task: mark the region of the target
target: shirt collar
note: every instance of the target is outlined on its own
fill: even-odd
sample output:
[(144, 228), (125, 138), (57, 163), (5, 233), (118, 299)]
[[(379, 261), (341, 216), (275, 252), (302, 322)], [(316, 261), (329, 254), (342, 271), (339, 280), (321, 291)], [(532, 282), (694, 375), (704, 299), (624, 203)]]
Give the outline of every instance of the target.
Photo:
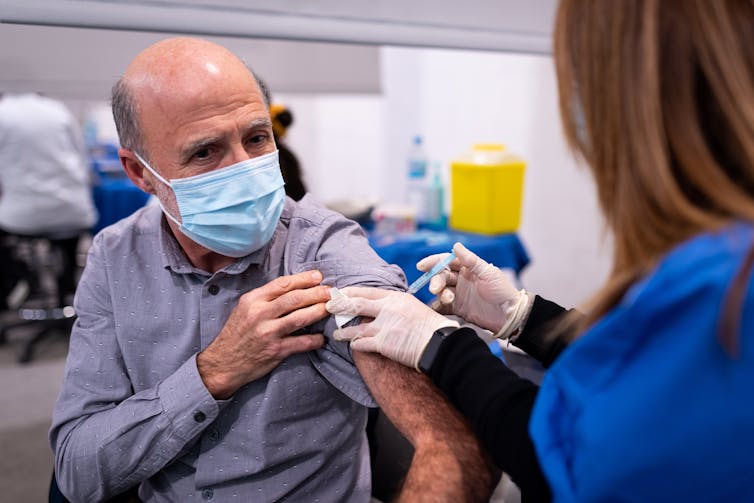
[[(205, 275), (211, 274), (192, 265), (188, 259), (169, 226), (165, 217), (160, 210), (159, 215), (159, 249), (163, 267), (168, 268), (177, 273), (183, 274), (194, 273)], [(222, 269), (223, 272), (229, 274), (239, 274), (245, 271), (252, 265), (261, 265), (269, 251), (272, 241), (274, 241), (275, 235), (272, 239), (264, 246), (248, 255), (238, 259)]]

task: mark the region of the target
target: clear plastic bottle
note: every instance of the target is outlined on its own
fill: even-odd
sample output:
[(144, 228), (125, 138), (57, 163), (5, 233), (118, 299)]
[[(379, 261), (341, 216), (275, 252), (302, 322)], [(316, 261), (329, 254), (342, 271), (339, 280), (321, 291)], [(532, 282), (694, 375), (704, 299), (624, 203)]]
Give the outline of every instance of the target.
[(432, 227), (442, 227), (444, 223), (444, 188), (441, 170), (442, 164), (438, 161), (432, 163), (430, 174), (425, 185), (425, 196), (424, 200), (425, 206), (423, 213), (424, 220), (421, 222)]
[(417, 222), (422, 222), (426, 220), (426, 211), (427, 203), (426, 198), (427, 176), (427, 166), (428, 162), (421, 135), (415, 136), (408, 154), (407, 171), (407, 195), (406, 199), (409, 206), (414, 210), (415, 218)]

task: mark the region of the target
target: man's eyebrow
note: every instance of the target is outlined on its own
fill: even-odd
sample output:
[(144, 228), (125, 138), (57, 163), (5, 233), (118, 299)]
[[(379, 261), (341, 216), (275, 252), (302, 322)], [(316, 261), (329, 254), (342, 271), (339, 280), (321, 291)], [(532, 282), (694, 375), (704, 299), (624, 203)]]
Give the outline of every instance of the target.
[(187, 144), (180, 150), (180, 156), (182, 163), (188, 162), (195, 152), (212, 145), (215, 145), (222, 141), (222, 136), (216, 136), (214, 137), (207, 137), (198, 139)]
[(268, 118), (258, 118), (260, 119), (255, 119), (251, 121), (250, 120), (249, 126), (248, 124), (249, 129), (254, 129), (262, 127), (266, 128), (270, 128), (272, 127), (272, 123), (270, 119)]
[[(224, 140), (222, 135), (200, 138), (187, 144), (181, 149), (180, 154), (181, 163), (185, 164), (190, 160), (194, 153), (204, 148), (221, 143)], [(272, 129), (272, 121), (268, 118), (260, 118), (252, 120), (248, 124), (246, 128), (250, 130), (263, 128), (268, 129)]]

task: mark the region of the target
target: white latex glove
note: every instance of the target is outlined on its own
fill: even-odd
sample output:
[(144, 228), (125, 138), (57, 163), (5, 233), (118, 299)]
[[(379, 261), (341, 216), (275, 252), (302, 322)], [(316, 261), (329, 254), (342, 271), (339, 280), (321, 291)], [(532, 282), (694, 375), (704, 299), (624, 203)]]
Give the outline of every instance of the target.
[[(456, 315), (494, 333), (496, 338), (506, 338), (516, 336), (529, 314), (534, 296), (523, 290), (517, 290), (505, 273), (479, 257), (460, 243), (456, 243), (453, 248), (457, 258), (450, 264), (449, 268), (433, 277), (429, 285), (430, 292), (439, 296), (431, 306), (439, 312)], [(418, 269), (425, 272), (429, 270), (447, 254), (437, 254), (422, 259), (417, 265)]]
[(334, 331), (333, 338), (342, 341), (351, 341), (351, 349), (379, 353), (386, 357), (418, 370), (418, 363), (433, 333), (440, 328), (448, 326), (459, 327), (458, 323), (434, 311), (412, 295), (406, 293), (366, 287), (349, 287), (340, 291), (343, 295), (331, 296), (331, 300), (326, 304), (326, 309), (332, 314), (340, 316), (347, 315), (356, 315), (374, 319), (355, 326), (341, 328)]

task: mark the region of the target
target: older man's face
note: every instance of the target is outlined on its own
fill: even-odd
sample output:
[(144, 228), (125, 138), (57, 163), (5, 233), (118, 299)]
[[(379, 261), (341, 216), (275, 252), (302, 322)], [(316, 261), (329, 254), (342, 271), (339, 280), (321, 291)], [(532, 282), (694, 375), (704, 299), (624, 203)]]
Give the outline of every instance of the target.
[(164, 75), (140, 89), (139, 110), (145, 141), (152, 165), (167, 179), (182, 178), (208, 172), (248, 159), (273, 152), (275, 147), (269, 113), (260, 90), (252, 76), (240, 61), (208, 58), (204, 61), (199, 61), (193, 67)]

